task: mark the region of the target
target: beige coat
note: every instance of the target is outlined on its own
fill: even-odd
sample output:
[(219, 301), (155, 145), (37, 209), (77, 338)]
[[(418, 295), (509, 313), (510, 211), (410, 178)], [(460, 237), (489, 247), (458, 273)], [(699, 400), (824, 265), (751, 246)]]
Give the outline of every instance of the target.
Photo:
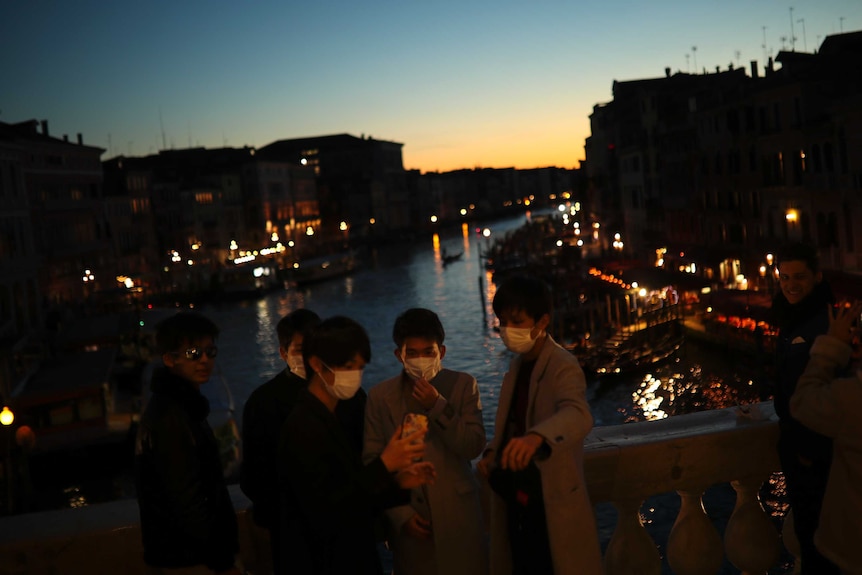
[[(594, 424), (585, 395), (586, 383), (584, 374), (575, 356), (561, 347), (548, 335), (531, 375), (526, 424), (528, 431), (541, 435), (550, 449), (550, 456), (536, 463), (540, 471), (553, 565), (555, 575), (600, 575), (603, 570), (594, 512), (586, 489), (583, 471), (583, 440)], [(510, 575), (512, 568), (507, 529), (506, 508), (502, 499), (491, 492), (491, 575)], [(504, 447), (499, 445), (512, 399), (515, 383), (522, 359), (519, 355), (512, 362), (503, 380), (495, 422), (496, 436), (488, 448), (496, 451)]]
[[(393, 573), (405, 575), (487, 575), (487, 554), (477, 480), (470, 461), (480, 455), (486, 443), (477, 381), (468, 374), (444, 369), (430, 382), (440, 393), (437, 403), (428, 413), (411, 397), (411, 384), (407, 378), (400, 375), (380, 383), (370, 390), (366, 407), (363, 457), (367, 461), (379, 455), (400, 424), (405, 413), (425, 413), (428, 417), (425, 459), (435, 465), (436, 477), (434, 484), (412, 491), (411, 504), (390, 509), (386, 513), (389, 525), (388, 539), (393, 551)], [(401, 527), (416, 512), (432, 522), (433, 541), (421, 540), (401, 534)]]
[(817, 337), (810, 351), (811, 358), (798, 383), (790, 402), (791, 414), (810, 429), (833, 438), (833, 457), (823, 501), (818, 529), (815, 535), (815, 544), (821, 553), (841, 568), (843, 573), (862, 573), (862, 555), (858, 552), (862, 539), (862, 420), (859, 416), (859, 406), (862, 402), (862, 372), (857, 372), (854, 376), (835, 379), (836, 373), (850, 360), (851, 346), (831, 336), (822, 335)]

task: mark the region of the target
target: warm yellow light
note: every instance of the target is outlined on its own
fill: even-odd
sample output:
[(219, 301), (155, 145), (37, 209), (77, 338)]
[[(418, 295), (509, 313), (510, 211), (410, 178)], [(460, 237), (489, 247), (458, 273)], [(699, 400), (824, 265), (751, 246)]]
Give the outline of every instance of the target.
[(273, 232), (271, 235), (271, 241), (273, 242), (277, 242), (279, 241), (279, 237), (277, 232)]
[(342, 231), (346, 231), (348, 229), (348, 225), (345, 221), (341, 221), (339, 225), (339, 229)]
[(306, 232), (305, 232), (307, 236), (312, 236), (314, 235), (314, 231), (312, 226), (307, 226)]
[(467, 214), (467, 210), (466, 208), (462, 208), (460, 211), (460, 213), (463, 217), (464, 216)]
[(430, 220), (432, 223), (436, 223), (438, 220), (437, 216), (436, 215), (432, 215), (430, 218)]
[(786, 212), (786, 220), (789, 222), (796, 222), (798, 218), (798, 211), (794, 209), (791, 209)]
[(770, 253), (769, 253), (767, 254), (766, 255), (766, 260), (768, 265), (772, 265), (774, 256)]
[(487, 238), (488, 237), (491, 235), (491, 230), (488, 228), (484, 228), (482, 232), (482, 235)]
[(372, 225), (374, 225), (376, 223), (376, 219), (372, 217), (372, 218), (369, 219), (369, 223)]
[(4, 406), (0, 414), (0, 423), (4, 426), (8, 426), (12, 424), (14, 420), (14, 414), (8, 406)]

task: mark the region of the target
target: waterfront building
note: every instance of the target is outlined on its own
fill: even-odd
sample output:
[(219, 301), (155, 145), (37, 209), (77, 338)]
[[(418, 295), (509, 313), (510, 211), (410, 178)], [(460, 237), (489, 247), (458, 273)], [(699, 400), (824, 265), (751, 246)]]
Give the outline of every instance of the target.
[(320, 209), (321, 229), (313, 232), (320, 235), (322, 243), (338, 242), (348, 231), (351, 238), (360, 239), (374, 234), (381, 235), (409, 228), (408, 209), (409, 203), (402, 158), (401, 143), (375, 139), (371, 137), (338, 134), (326, 136), (278, 140), (259, 149), (257, 156), (267, 161), (279, 161), (311, 167), (315, 173)]
[[(287, 246), (306, 243), (306, 230), (320, 225), (315, 183), (312, 168), (286, 162), (259, 159), (252, 147), (237, 148), (164, 150), (155, 155), (137, 158), (118, 157), (103, 163), (106, 175), (116, 193), (126, 198), (133, 212), (148, 201), (154, 239), (151, 251), (158, 253), (156, 267), (149, 275), (159, 290), (183, 292), (199, 292), (211, 290), (214, 276), (235, 260), (245, 261), (263, 250), (270, 251), (283, 259), (288, 257)], [(291, 262), (279, 261), (282, 266)]]
[(25, 178), (30, 155), (26, 139), (22, 142), (22, 130), (27, 134), (31, 126), (21, 127), (0, 123), (0, 403), (9, 397), (14, 384), (25, 366), (14, 357), (26, 343), (26, 336), (43, 323), (42, 294), (39, 275), (41, 259), (35, 245), (33, 224)]
[(656, 260), (656, 250), (664, 248), (665, 265), (696, 267), (700, 274), (728, 285), (753, 286), (763, 274), (775, 272), (767, 255), (785, 241), (813, 241), (820, 249), (825, 267), (858, 272), (862, 267), (862, 232), (851, 223), (862, 219), (862, 144), (859, 140), (860, 126), (862, 31), (828, 36), (814, 54), (781, 51), (761, 76), (757, 63), (752, 61), (750, 73), (741, 68), (716, 69), (714, 73), (690, 74), (668, 70), (662, 78), (615, 82), (613, 102), (596, 105), (591, 116), (591, 134), (585, 145), (589, 204), (607, 229), (604, 252), (611, 253), (612, 233), (621, 233), (625, 254), (644, 260)]
[(43, 295), (52, 302), (80, 301), (102, 286), (113, 263), (111, 254), (105, 252), (103, 246), (109, 239), (110, 230), (102, 208), (102, 172), (99, 159), (103, 149), (83, 144), (82, 136), (78, 134), (77, 143), (69, 142), (67, 135), (61, 139), (50, 136), (47, 121), (32, 120), (16, 124), (0, 123), (3, 147), (16, 157), (9, 165), (8, 185), (13, 192), (17, 190), (25, 194), (32, 233), (33, 251), (39, 259), (39, 303)]

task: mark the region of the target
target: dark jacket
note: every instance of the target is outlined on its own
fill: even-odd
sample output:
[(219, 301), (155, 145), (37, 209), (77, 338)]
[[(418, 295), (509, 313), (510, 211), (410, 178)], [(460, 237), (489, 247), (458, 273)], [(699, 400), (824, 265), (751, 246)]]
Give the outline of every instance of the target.
[(333, 575), (347, 573), (362, 575), (378, 575), (382, 573), (375, 537), (375, 515), (381, 508), (409, 501), (409, 492), (398, 489), (392, 477), (378, 457), (364, 466), (356, 442), (362, 438), (362, 421), (358, 420), (346, 431), (344, 423), (309, 392), (304, 391), (283, 427), (278, 450), (279, 480), (282, 491), (282, 554), (290, 558), (291, 572), (301, 575)]
[[(306, 380), (286, 369), (259, 387), (249, 397), (244, 407), (242, 424), (243, 458), (240, 479), (241, 490), (253, 501), (253, 520), (260, 526), (271, 529), (275, 527), (279, 517), (279, 504), (277, 450), (282, 428), (288, 416), (307, 387)], [(353, 399), (338, 402), (335, 415), (348, 434), (351, 444), (361, 452), (362, 434), (357, 437), (351, 432), (363, 427), (365, 402), (368, 395), (361, 388)]]
[(141, 418), (136, 442), (135, 475), (145, 562), (154, 567), (176, 568), (203, 564), (216, 571), (231, 568), (239, 548), (236, 515), (225, 483), (217, 442), (207, 421), (209, 403), (191, 383), (174, 375), (162, 366), (153, 373), (152, 396)]
[(827, 332), (829, 324), (828, 305), (834, 301), (831, 290), (826, 282), (820, 282), (806, 298), (797, 304), (790, 304), (779, 290), (774, 298), (772, 310), (774, 320), (779, 329), (775, 359), (776, 372), (774, 396), (775, 413), (780, 417), (781, 439), (783, 446), (792, 446), (797, 454), (811, 461), (826, 461), (830, 456), (832, 443), (830, 439), (809, 429), (799, 422), (790, 414), (789, 403), (797, 384), (809, 360), (809, 352), (817, 336)]
[(256, 524), (266, 528), (273, 528), (278, 518), (278, 490), (276, 456), (278, 441), (283, 424), (295, 404), (300, 393), (306, 388), (308, 382), (286, 369), (253, 391), (244, 405), (242, 425), (243, 457), (240, 478), (241, 489), (253, 502), (253, 517)]

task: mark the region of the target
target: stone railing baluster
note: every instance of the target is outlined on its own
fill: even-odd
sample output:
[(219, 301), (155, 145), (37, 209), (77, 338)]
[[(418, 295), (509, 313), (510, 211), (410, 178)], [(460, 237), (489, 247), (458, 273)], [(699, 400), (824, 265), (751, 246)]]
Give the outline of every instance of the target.
[(605, 575), (659, 575), (661, 571), (661, 559), (655, 544), (642, 523), (640, 513), (640, 508), (644, 499), (623, 499), (613, 502), (618, 512), (616, 527), (606, 550), (604, 561)]
[(725, 531), (725, 551), (730, 562), (742, 571), (743, 575), (762, 575), (778, 562), (780, 555), (780, 540), (772, 521), (761, 505), (758, 491), (765, 478), (761, 475), (732, 481), (731, 483), (737, 494), (737, 501)]
[(681, 500), (681, 507), (669, 536), (667, 546), (668, 561), (675, 575), (708, 575), (717, 573), (722, 563), (724, 555), (722, 540), (705, 511), (702, 501), (703, 490), (678, 490)]

